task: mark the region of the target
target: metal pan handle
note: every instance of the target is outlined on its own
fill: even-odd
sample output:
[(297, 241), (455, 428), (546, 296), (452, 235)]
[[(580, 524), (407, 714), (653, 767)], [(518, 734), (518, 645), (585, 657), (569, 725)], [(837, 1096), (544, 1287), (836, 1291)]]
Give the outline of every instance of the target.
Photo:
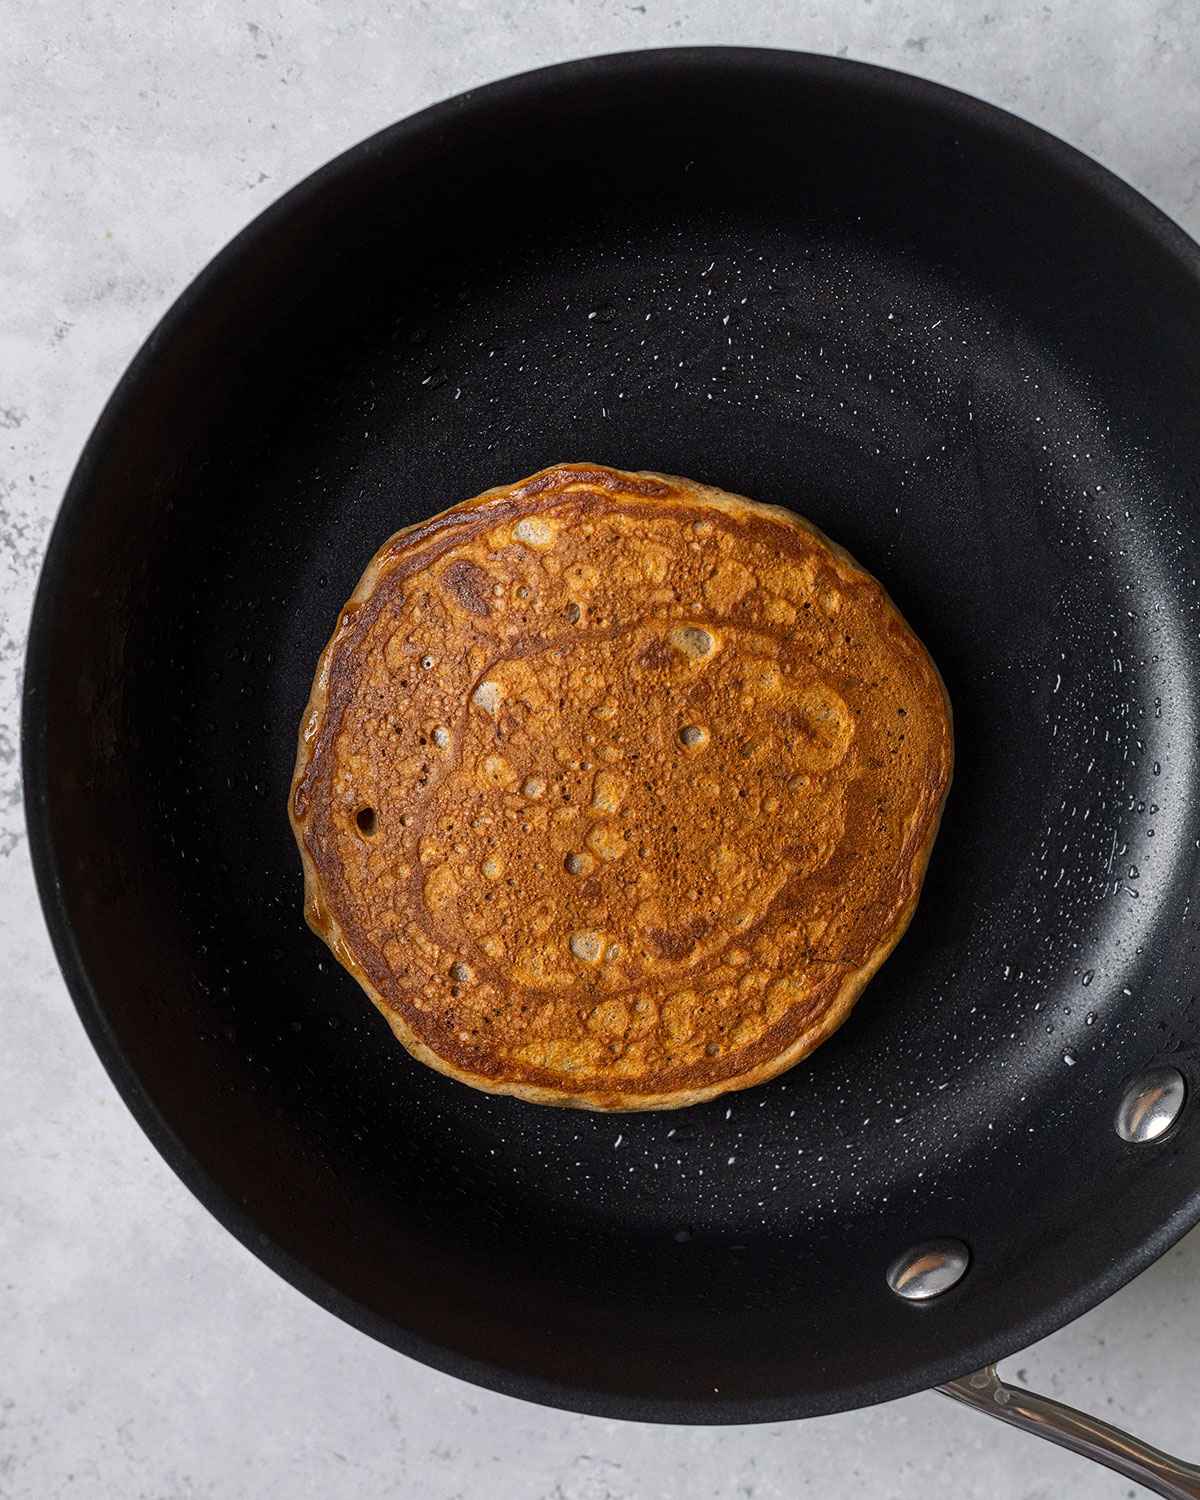
[(942, 1393), (1002, 1421), (1035, 1434), (1113, 1470), (1169, 1500), (1200, 1500), (1200, 1468), (1161, 1452), (1108, 1423), (1059, 1402), (1002, 1381), (993, 1365), (938, 1388)]

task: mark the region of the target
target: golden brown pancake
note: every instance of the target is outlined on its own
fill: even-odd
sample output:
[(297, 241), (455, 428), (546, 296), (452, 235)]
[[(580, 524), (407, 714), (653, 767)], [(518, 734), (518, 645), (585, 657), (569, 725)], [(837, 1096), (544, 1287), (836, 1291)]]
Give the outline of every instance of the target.
[(417, 1059), (471, 1086), (539, 1102), (613, 1111), (686, 1105), (769, 1079), (809, 1054), (837, 1028), (910, 922), (953, 769), (950, 709), (937, 668), (878, 583), (799, 516), (677, 478), (575, 463), (488, 492), (393, 536), (371, 560), (320, 660), (301, 731), (289, 812), (304, 866), (307, 917)]

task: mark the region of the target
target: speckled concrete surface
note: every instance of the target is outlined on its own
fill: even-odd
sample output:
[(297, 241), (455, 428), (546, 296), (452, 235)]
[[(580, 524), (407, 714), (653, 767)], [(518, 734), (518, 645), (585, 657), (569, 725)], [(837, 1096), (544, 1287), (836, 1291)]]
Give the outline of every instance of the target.
[[(342, 0), (212, 0), (195, 7), (148, 0), (0, 0), (0, 953), (7, 978), (0, 1058), (0, 1497), (321, 1498), (411, 1495), (433, 1499), (624, 1500), (628, 1497), (870, 1496), (898, 1500), (1115, 1500), (1136, 1493), (1128, 1483), (928, 1395), (862, 1413), (783, 1427), (711, 1430), (644, 1428), (538, 1410), (434, 1374), (366, 1341), (277, 1280), (211, 1220), (157, 1157), (111, 1089), (72, 1012), (42, 929), (22, 829), (15, 741), (24, 631), (42, 547), (69, 470), (108, 390), (154, 321), (210, 254), (271, 199), (330, 156), (398, 116), (480, 81), (571, 55), (660, 44), (738, 42), (826, 51), (895, 65), (981, 94), (1051, 128), (1115, 168), (1191, 229), (1200, 233), (1200, 4), (1195, 0), (942, 0), (745, 0), (732, 23), (721, 0)], [(1121, 1295), (1007, 1368), (1170, 1446), (1199, 1455), (1200, 1237), (1195, 1234)]]

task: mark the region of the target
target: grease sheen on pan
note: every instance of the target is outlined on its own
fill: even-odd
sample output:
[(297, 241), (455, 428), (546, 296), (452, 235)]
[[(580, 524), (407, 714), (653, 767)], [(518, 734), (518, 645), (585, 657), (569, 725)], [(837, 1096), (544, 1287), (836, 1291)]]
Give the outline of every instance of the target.
[(569, 463), (483, 494), (390, 538), (370, 562), (321, 658), (302, 723), (289, 811), (304, 866), (306, 916), (416, 1058), (469, 1085), (542, 1103), (617, 1110), (677, 1107), (766, 1080), (805, 1057), (838, 1027), (905, 929), (915, 906), (953, 768), (950, 708), (936, 666), (876, 580), (799, 516), (675, 477)]

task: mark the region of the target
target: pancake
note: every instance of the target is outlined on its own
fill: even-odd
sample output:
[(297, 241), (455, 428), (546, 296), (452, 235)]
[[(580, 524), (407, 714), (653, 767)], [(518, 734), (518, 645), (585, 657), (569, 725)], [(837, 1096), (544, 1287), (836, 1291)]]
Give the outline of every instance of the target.
[(881, 587), (847, 553), (793, 513), (673, 477), (568, 463), (485, 493), (390, 538), (371, 560), (320, 660), (302, 723), (289, 811), (304, 867), (306, 917), (416, 1059), (470, 1086), (539, 1103), (605, 1110), (665, 1110), (767, 1080), (807, 1056), (843, 1022), (912, 917), (952, 773), (950, 706), (936, 666)]

